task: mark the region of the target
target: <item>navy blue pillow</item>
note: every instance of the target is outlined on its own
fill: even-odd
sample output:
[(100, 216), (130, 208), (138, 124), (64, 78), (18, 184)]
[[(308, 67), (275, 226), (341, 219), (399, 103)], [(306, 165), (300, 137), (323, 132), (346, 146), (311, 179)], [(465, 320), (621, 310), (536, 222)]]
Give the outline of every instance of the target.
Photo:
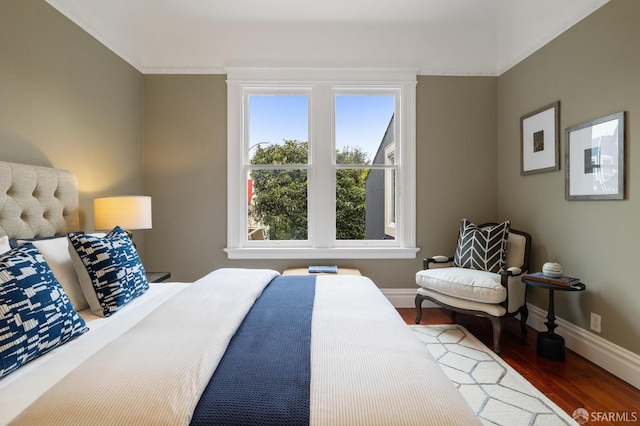
[(147, 291), (149, 287), (144, 267), (132, 242), (126, 232), (118, 226), (103, 237), (80, 233), (72, 233), (68, 234), (70, 254), (84, 294), (93, 313), (97, 315), (106, 317), (113, 314), (130, 301)]
[(43, 256), (31, 243), (27, 243), (0, 256), (0, 378), (17, 369), (24, 364), (84, 333), (88, 330), (84, 321), (73, 308), (69, 299), (50, 269)]

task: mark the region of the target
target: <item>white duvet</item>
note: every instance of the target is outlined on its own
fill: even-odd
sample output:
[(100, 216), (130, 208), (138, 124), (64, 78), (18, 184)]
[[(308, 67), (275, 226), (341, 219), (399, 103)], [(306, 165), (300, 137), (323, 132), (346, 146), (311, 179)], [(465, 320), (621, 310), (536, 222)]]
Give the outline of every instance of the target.
[(150, 284), (150, 288), (146, 293), (123, 308), (120, 315), (105, 318), (95, 316), (89, 309), (79, 312), (86, 321), (90, 331), (41, 357), (29, 362), (16, 371), (0, 380), (0, 425), (5, 425), (37, 398), (75, 368), (112, 340), (116, 338), (142, 319), (161, 304), (190, 284), (184, 283), (170, 283), (166, 284)]
[[(0, 424), (48, 424), (111, 425), (188, 424), (192, 411), (235, 330), (265, 286), (277, 273), (267, 270), (223, 269), (213, 272), (194, 284), (158, 284), (145, 297), (112, 317), (89, 321), (90, 332), (38, 360), (0, 381)], [(391, 305), (368, 278), (353, 276), (318, 276), (312, 323), (310, 424), (315, 425), (418, 425), (479, 424), (479, 420), (421, 343), (416, 339)]]

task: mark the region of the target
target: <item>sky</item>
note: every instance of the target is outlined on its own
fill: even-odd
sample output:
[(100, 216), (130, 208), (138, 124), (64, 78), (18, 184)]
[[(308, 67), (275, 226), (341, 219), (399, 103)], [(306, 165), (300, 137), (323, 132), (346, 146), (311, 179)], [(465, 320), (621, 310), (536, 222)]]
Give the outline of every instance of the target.
[[(336, 148), (341, 150), (345, 146), (353, 147), (358, 146), (367, 152), (372, 161), (394, 112), (394, 95), (337, 95), (336, 100)], [(295, 139), (303, 141), (308, 141), (308, 100), (307, 96), (273, 95), (259, 96), (250, 97), (249, 142), (250, 149), (258, 144), (281, 143), (283, 139)]]

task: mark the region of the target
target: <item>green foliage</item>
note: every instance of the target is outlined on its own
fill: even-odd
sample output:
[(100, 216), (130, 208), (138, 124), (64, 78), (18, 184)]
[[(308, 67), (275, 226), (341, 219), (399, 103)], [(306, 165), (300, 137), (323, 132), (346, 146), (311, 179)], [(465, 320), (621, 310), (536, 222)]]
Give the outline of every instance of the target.
[[(369, 169), (351, 168), (353, 169), (338, 169), (336, 176), (336, 239), (341, 240), (360, 240), (366, 238), (366, 199), (365, 182)], [(336, 164), (345, 164), (360, 165), (369, 163), (366, 152), (357, 147), (353, 148), (346, 147), (341, 151), (336, 151)]]
[(251, 164), (265, 165), (270, 164), (274, 165), (281, 164), (306, 164), (308, 156), (308, 143), (295, 140), (285, 140), (283, 145), (273, 144), (267, 145), (263, 148), (260, 144), (256, 147), (256, 151), (251, 159)]
[[(273, 240), (307, 240), (307, 172), (303, 169), (268, 169), (252, 170), (251, 175), (254, 193), (252, 205), (249, 212), (253, 220), (266, 226), (266, 238)], [(341, 239), (365, 239), (365, 180), (369, 169), (354, 169), (338, 169), (336, 179), (336, 238)], [(282, 145), (272, 144), (265, 147), (258, 146), (251, 160), (252, 165), (306, 164), (308, 156), (308, 143), (295, 140), (285, 140)], [(368, 164), (367, 154), (359, 148), (346, 148), (336, 152), (338, 164)]]
[(342, 151), (336, 149), (336, 164), (347, 164), (362, 165), (369, 164), (369, 161), (367, 153), (358, 147), (353, 148), (349, 147), (344, 147)]
[[(264, 225), (266, 229), (266, 238), (272, 240), (302, 240), (307, 239), (307, 170), (295, 169), (280, 170), (276, 169), (260, 169), (251, 171), (254, 192), (252, 205), (249, 212), (253, 220)], [(258, 146), (255, 153), (251, 159), (251, 164), (269, 165), (286, 164), (307, 164), (308, 143), (294, 140), (286, 140), (283, 145), (272, 144), (265, 147)]]

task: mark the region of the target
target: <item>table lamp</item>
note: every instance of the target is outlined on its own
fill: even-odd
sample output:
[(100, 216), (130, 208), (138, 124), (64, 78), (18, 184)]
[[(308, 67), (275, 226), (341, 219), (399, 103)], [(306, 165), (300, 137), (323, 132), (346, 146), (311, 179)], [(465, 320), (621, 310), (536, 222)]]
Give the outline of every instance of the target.
[(131, 238), (131, 230), (148, 229), (152, 229), (151, 197), (147, 196), (115, 196), (111, 197), (94, 198), (94, 226), (95, 230), (109, 230), (118, 225), (127, 232)]

